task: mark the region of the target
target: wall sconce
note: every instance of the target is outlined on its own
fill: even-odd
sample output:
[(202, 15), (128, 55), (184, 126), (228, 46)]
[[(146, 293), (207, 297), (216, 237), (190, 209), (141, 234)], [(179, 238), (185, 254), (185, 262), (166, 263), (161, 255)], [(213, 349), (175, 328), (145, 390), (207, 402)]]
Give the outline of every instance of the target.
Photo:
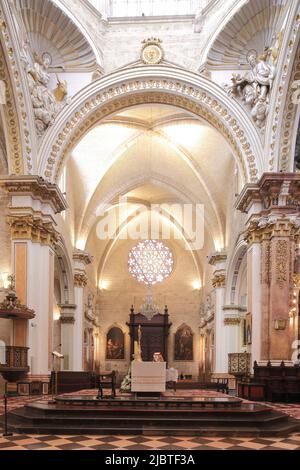
[(9, 273), (7, 272), (1, 272), (0, 275), (0, 287), (3, 289), (8, 289), (9, 285)]
[(276, 320), (275, 321), (274, 327), (276, 331), (280, 330), (285, 330), (286, 328), (287, 321), (284, 319), (278, 319)]
[(58, 321), (60, 320), (60, 316), (61, 316), (59, 311), (54, 311), (53, 315), (53, 319), (54, 321)]

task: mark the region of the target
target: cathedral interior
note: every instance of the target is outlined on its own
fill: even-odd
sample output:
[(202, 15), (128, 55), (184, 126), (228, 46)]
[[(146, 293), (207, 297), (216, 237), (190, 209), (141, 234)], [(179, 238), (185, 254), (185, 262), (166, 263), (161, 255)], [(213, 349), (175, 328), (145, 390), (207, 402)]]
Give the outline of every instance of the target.
[[(108, 434), (115, 449), (171, 449), (174, 445), (181, 449), (300, 449), (300, 209), (300, 0), (0, 0), (0, 431), (4, 425), (0, 450), (52, 448), (70, 450), (80, 447), (112, 449), (98, 436)], [(231, 424), (241, 430), (233, 444), (234, 431), (214, 422), (216, 410), (224, 401)], [(77, 435), (70, 413), (88, 423), (82, 441), (50, 436)], [(51, 423), (35, 424), (35, 418), (48, 407), (53, 414)], [(85, 400), (99, 415), (98, 425), (88, 422)], [(154, 431), (148, 443), (127, 437), (143, 434), (148, 425)], [(128, 425), (115, 408), (122, 402), (130, 416)], [(9, 430), (25, 439), (7, 439), (6, 410)], [(237, 426), (233, 412), (238, 406), (243, 417)], [(160, 417), (154, 401), (160, 399), (164, 417)], [(196, 408), (194, 424), (184, 417)], [(170, 424), (177, 410), (179, 430)], [(259, 425), (251, 431), (254, 413)], [(39, 441), (39, 434), (49, 435), (49, 440)], [(202, 415), (206, 405), (208, 417), (204, 424)], [(145, 410), (154, 407), (151, 421)], [(175, 410), (167, 408), (172, 398)], [(142, 407), (138, 418), (137, 401)]]

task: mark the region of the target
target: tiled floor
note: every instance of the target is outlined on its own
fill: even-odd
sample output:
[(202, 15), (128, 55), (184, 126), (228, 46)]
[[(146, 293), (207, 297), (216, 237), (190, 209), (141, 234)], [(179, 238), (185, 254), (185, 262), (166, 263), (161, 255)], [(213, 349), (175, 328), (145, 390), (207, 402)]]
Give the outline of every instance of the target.
[(5, 450), (129, 450), (181, 450), (185, 451), (204, 450), (300, 450), (300, 433), (290, 435), (289, 438), (218, 438), (213, 437), (209, 438), (197, 437), (173, 437), (117, 436), (103, 436), (85, 435), (77, 436), (55, 435), (16, 435), (6, 438), (0, 436), (0, 451)]
[[(186, 451), (201, 450), (300, 450), (300, 432), (284, 438), (231, 438), (225, 437), (221, 438), (211, 437), (187, 437), (129, 436), (85, 435), (77, 436), (55, 435), (15, 435), (11, 437), (2, 437), (2, 433), (0, 433), (0, 450), (119, 450), (182, 450)], [(300, 419), (300, 405), (276, 404), (272, 404), (271, 406), (297, 419)], [(18, 397), (9, 399), (9, 409), (12, 410), (22, 406), (29, 401), (42, 400), (46, 400), (50, 397)], [(214, 392), (202, 391), (204, 392), (183, 390), (175, 392), (177, 396), (200, 395), (217, 396), (221, 394)], [(93, 394), (95, 391), (81, 391), (80, 394)], [(0, 409), (0, 414), (4, 413), (2, 403)], [(173, 396), (173, 390), (166, 393)]]

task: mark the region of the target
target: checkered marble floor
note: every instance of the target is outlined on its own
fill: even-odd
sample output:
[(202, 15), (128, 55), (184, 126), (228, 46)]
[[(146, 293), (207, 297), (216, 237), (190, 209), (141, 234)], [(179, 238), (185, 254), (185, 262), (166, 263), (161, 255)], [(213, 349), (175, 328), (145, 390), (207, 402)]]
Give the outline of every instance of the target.
[(78, 436), (56, 435), (15, 435), (11, 437), (0, 437), (0, 451), (9, 450), (115, 450), (146, 450), (150, 451), (157, 450), (165, 451), (176, 450), (188, 451), (203, 450), (294, 450), (300, 450), (300, 433), (290, 435), (288, 438), (221, 438), (212, 437), (210, 438), (198, 437), (174, 437), (130, 436), (84, 435)]
[[(5, 450), (129, 450), (146, 450), (150, 451), (157, 450), (181, 450), (185, 451), (204, 450), (300, 450), (300, 433), (296, 433), (286, 437), (263, 438), (211, 437), (179, 437), (157, 436), (129, 436), (87, 435), (74, 436), (68, 435), (15, 435), (11, 437), (3, 437), (0, 429), (0, 451)], [(268, 405), (295, 418), (300, 420), (300, 404), (272, 404)], [(41, 397), (17, 397), (9, 398), (9, 410), (15, 409), (23, 406), (28, 402), (44, 400), (49, 400), (48, 396)], [(176, 392), (177, 396), (205, 395), (214, 396), (223, 395), (217, 392), (207, 391), (181, 390)], [(77, 393), (84, 394), (94, 394), (95, 390), (85, 390)], [(3, 407), (1, 401), (0, 416), (3, 412)], [(174, 391), (168, 391), (167, 395), (173, 395)]]

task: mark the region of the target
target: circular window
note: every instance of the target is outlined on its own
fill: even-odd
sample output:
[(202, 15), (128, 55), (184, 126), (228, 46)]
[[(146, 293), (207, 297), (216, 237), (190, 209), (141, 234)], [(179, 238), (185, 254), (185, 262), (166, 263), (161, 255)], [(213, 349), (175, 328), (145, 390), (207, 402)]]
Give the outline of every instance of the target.
[(130, 250), (128, 260), (128, 266), (129, 272), (137, 281), (146, 285), (149, 287), (163, 281), (169, 277), (172, 272), (174, 263), (172, 251), (163, 243), (161, 241), (151, 240), (146, 240), (140, 242)]

